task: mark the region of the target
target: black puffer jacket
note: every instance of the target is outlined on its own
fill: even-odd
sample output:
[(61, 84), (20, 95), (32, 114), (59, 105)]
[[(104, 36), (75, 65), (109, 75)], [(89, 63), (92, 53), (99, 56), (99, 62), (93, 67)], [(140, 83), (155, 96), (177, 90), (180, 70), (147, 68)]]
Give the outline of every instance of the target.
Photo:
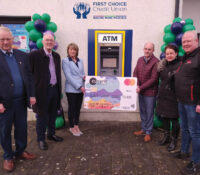
[(161, 82), (159, 88), (157, 101), (156, 112), (159, 116), (167, 118), (178, 118), (178, 104), (175, 93), (174, 84), (174, 73), (177, 69), (180, 63), (180, 58), (177, 58), (171, 62), (167, 62), (167, 63), (163, 71), (160, 72), (160, 78)]
[(189, 54), (185, 54), (181, 62), (181, 66), (178, 69), (175, 75), (175, 84), (176, 94), (178, 101), (184, 104), (200, 104), (200, 48), (198, 48)]

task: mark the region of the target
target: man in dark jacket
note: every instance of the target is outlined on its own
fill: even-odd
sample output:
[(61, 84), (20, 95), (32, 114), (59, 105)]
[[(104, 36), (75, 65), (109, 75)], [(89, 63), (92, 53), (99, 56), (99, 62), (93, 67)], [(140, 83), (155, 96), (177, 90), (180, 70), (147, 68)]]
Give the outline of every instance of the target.
[[(3, 159), (4, 157), (3, 169), (9, 172), (14, 171), (14, 164), (13, 157), (25, 159), (35, 159), (36, 156), (25, 151), (27, 144), (27, 106), (35, 104), (36, 100), (35, 98), (31, 73), (29, 68), (28, 55), (21, 51), (16, 49), (12, 49), (13, 41), (13, 37), (11, 32), (8, 28), (4, 27), (0, 27), (0, 90), (0, 142), (4, 152)], [(14, 135), (15, 142), (16, 148), (15, 152), (12, 150), (11, 133), (13, 123), (15, 128)]]
[(45, 32), (43, 36), (43, 48), (37, 51), (31, 52), (29, 56), (32, 74), (34, 79), (37, 103), (33, 107), (33, 109), (36, 114), (36, 125), (37, 139), (39, 146), (40, 150), (47, 150), (48, 146), (45, 140), (45, 136), (46, 128), (48, 128), (47, 138), (54, 141), (59, 142), (64, 139), (55, 135), (55, 123), (57, 111), (60, 107), (61, 95), (61, 72), (60, 57), (58, 53), (52, 51), (55, 43), (53, 34), (49, 32)]
[(141, 123), (142, 129), (139, 131), (134, 132), (135, 135), (141, 135), (145, 134), (144, 140), (145, 142), (149, 142), (151, 140), (151, 136), (153, 127), (153, 123), (154, 109), (156, 100), (156, 96), (158, 91), (158, 80), (157, 63), (160, 61), (153, 55), (154, 49), (154, 44), (149, 42), (144, 45), (144, 56), (140, 57), (135, 68), (133, 76), (138, 78), (137, 79), (137, 83), (138, 87), (137, 86), (136, 92), (139, 93), (139, 101), (140, 113), (142, 124)]
[(182, 38), (182, 46), (186, 53), (185, 54), (182, 60), (182, 64), (178, 69), (175, 75), (175, 89), (178, 101), (179, 113), (181, 118), (182, 140), (181, 151), (174, 154), (175, 157), (180, 158), (184, 158), (189, 157), (189, 153), (190, 143), (192, 143), (192, 154), (191, 161), (186, 168), (185, 172), (189, 174), (194, 174), (200, 171), (200, 49), (198, 46), (198, 42), (197, 35), (195, 31), (189, 31), (185, 32)]

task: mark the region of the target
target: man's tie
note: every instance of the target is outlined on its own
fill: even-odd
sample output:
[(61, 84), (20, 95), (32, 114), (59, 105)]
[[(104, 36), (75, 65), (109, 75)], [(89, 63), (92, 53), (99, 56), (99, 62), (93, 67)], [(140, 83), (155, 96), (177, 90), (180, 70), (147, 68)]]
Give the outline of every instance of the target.
[(52, 54), (48, 54), (49, 60), (50, 58), (49, 63), (49, 68), (51, 76), (50, 80), (50, 84), (55, 85), (57, 82), (56, 73), (55, 66)]

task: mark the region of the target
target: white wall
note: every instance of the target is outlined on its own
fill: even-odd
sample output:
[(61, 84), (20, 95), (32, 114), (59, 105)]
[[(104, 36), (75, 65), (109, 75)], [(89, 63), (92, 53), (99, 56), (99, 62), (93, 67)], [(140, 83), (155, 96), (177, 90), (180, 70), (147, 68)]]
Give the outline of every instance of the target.
[[(132, 65), (132, 71), (136, 64), (137, 58), (143, 55), (143, 46), (145, 42), (150, 41), (155, 43), (155, 54), (158, 58), (160, 54), (160, 48), (163, 43), (162, 39), (163, 37), (163, 30), (166, 25), (171, 24), (174, 18), (175, 0), (169, 0), (165, 1), (157, 0), (81, 0), (13, 0), (0, 0), (0, 7), (1, 15), (20, 16), (31, 16), (35, 13), (39, 13), (41, 15), (44, 13), (48, 13), (51, 17), (51, 21), (55, 22), (58, 26), (58, 29), (56, 33), (56, 37), (59, 44), (58, 52), (59, 52), (62, 58), (66, 56), (66, 47), (70, 42), (74, 42), (78, 44), (80, 49), (79, 56), (81, 58), (84, 60), (85, 68), (87, 74), (88, 44), (88, 29), (129, 29), (133, 30)], [(98, 13), (92, 10), (92, 2), (127, 2), (127, 11), (123, 12), (118, 12), (114, 14), (123, 14), (127, 16), (127, 20), (110, 20), (92, 19), (93, 15)], [(88, 16), (88, 19), (77, 19), (73, 11), (73, 7), (76, 2), (84, 2), (89, 4), (91, 8), (91, 12)], [(99, 14), (103, 14), (103, 12), (99, 12)], [(64, 86), (64, 80), (63, 83)]]
[(199, 12), (200, 8), (200, 0), (183, 0), (182, 16), (183, 19), (185, 19), (189, 18), (193, 19), (194, 23), (194, 27), (195, 26), (198, 33), (200, 33), (200, 16)]

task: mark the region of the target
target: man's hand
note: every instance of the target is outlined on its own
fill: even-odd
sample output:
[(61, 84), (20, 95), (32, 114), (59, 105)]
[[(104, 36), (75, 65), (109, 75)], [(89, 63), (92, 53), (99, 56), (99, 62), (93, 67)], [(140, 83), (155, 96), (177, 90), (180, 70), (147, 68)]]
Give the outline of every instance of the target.
[(138, 93), (140, 93), (140, 89), (139, 86), (137, 86), (136, 91)]
[(34, 97), (30, 97), (30, 105), (34, 105), (36, 102), (36, 98)]
[(3, 104), (0, 104), (0, 113), (5, 113), (3, 112), (7, 109), (5, 109)]
[(196, 108), (196, 112), (199, 113), (200, 113), (200, 105), (197, 105)]

